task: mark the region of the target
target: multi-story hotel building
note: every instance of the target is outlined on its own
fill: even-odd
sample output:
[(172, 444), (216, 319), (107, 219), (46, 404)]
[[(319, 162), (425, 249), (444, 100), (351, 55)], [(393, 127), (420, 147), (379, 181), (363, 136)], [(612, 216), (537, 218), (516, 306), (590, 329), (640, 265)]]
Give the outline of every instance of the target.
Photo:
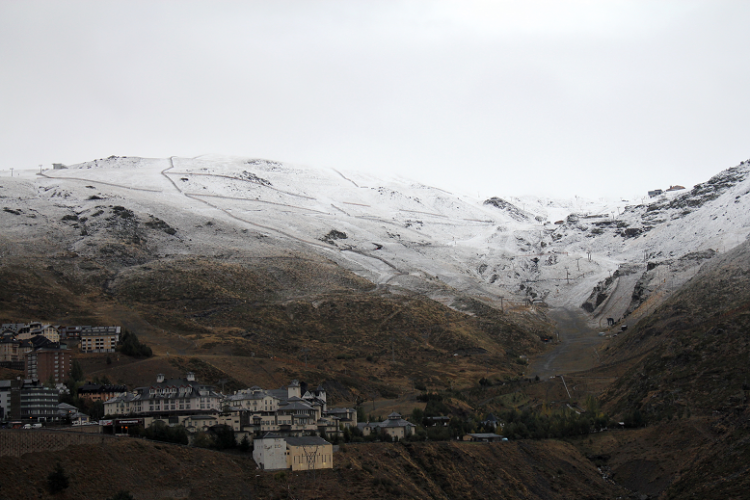
[(187, 373), (186, 378), (166, 380), (163, 374), (158, 375), (156, 383), (150, 386), (137, 388), (133, 393), (126, 392), (105, 402), (105, 415), (127, 415), (160, 416), (216, 413), (221, 410), (222, 395), (214, 391), (214, 387), (197, 383), (193, 373)]

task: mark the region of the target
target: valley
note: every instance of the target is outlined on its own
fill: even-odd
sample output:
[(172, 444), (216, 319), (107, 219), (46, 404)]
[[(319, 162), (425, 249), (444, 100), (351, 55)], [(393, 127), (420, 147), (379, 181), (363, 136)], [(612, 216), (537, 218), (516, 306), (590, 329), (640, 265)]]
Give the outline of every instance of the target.
[(537, 375), (541, 378), (546, 379), (558, 374), (563, 374), (588, 370), (600, 363), (599, 347), (606, 343), (606, 339), (599, 336), (597, 330), (588, 325), (588, 319), (582, 311), (561, 309), (554, 309), (547, 312), (556, 329), (552, 341), (552, 348), (537, 356), (529, 366), (528, 373), (533, 376)]

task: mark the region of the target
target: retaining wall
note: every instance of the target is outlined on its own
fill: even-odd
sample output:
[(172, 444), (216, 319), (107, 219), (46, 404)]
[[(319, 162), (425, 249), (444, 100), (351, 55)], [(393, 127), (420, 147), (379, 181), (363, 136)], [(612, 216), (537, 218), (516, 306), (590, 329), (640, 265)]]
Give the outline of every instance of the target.
[(14, 456), (19, 457), (24, 454), (51, 451), (59, 451), (73, 445), (106, 444), (117, 437), (107, 435), (83, 433), (72, 431), (51, 431), (35, 429), (29, 430), (22, 430), (0, 430), (0, 456)]

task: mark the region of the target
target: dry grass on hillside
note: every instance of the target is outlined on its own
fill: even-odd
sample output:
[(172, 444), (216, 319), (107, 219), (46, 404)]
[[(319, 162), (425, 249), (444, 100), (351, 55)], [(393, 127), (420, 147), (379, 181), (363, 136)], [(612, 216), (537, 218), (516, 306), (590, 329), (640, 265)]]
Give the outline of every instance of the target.
[(103, 499), (121, 489), (129, 491), (138, 499), (181, 498), (323, 498), (332, 500), (358, 498), (473, 499), (497, 498), (535, 500), (576, 499), (613, 499), (623, 495), (624, 491), (603, 480), (595, 467), (568, 444), (554, 441), (544, 442), (478, 443), (370, 444), (348, 445), (334, 455), (334, 469), (302, 473), (258, 471), (250, 455), (229, 454), (123, 438), (109, 446), (75, 446), (59, 452), (28, 454), (19, 458), (0, 458), (0, 467), (4, 472), (0, 494), (10, 500), (46, 498), (46, 477), (59, 461), (70, 478), (70, 486), (61, 497), (69, 499)]

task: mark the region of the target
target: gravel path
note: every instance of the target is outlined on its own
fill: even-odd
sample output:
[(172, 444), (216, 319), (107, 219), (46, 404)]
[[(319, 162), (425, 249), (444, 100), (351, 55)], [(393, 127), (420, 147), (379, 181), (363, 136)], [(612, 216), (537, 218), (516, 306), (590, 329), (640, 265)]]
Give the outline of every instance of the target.
[(535, 358), (531, 363), (526, 375), (533, 378), (536, 374), (542, 379), (557, 375), (589, 369), (595, 366), (598, 361), (598, 355), (595, 349), (606, 340), (598, 335), (598, 331), (590, 327), (586, 315), (581, 311), (565, 309), (551, 309), (548, 314), (555, 322), (559, 333), (560, 342), (553, 344), (551, 349)]

